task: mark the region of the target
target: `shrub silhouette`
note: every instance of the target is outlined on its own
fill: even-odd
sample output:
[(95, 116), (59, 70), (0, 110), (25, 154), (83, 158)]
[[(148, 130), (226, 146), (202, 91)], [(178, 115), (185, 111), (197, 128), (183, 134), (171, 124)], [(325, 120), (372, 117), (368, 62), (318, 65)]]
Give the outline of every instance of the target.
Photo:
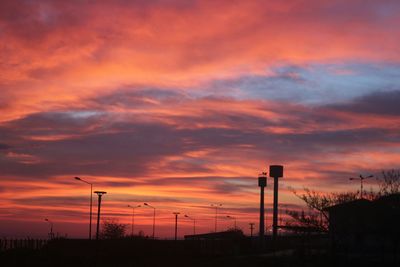
[(108, 220), (104, 220), (103, 222), (102, 229), (100, 234), (100, 238), (103, 239), (120, 239), (124, 237), (125, 235), (126, 230), (126, 226), (127, 225), (118, 223), (118, 221), (114, 219), (110, 219)]

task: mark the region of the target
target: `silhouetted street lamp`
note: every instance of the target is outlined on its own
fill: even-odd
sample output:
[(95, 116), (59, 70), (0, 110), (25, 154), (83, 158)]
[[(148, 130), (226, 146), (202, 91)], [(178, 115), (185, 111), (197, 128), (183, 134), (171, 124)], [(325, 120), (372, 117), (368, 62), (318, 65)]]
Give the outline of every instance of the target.
[(229, 215), (225, 216), (229, 219), (233, 219), (234, 221), (234, 229), (237, 229), (237, 224), (236, 217), (234, 217)]
[(91, 232), (92, 226), (92, 200), (93, 190), (92, 192), (93, 188), (93, 184), (88, 182), (84, 180), (79, 177), (75, 177), (76, 180), (83, 182), (90, 185), (90, 214), (89, 231), (89, 240), (91, 240), (92, 236)]
[(152, 206), (147, 203), (144, 203), (144, 205), (148, 207), (153, 208), (153, 230), (152, 237), (154, 240), (155, 236), (155, 222), (156, 208)]
[(349, 180), (360, 180), (360, 188), (361, 186), (360, 195), (360, 199), (363, 199), (363, 181), (366, 179), (372, 178), (373, 176), (374, 175), (370, 175), (366, 177), (364, 177), (361, 175), (360, 174), (358, 178), (349, 178)]
[(98, 240), (99, 236), (99, 230), (100, 216), (101, 202), (102, 196), (106, 194), (108, 192), (102, 191), (94, 191), (94, 193), (98, 195), (98, 208), (97, 223), (96, 240)]
[(196, 219), (191, 217), (187, 215), (184, 215), (184, 217), (189, 218), (187, 219), (193, 220), (193, 235), (197, 234), (196, 233)]
[(181, 213), (177, 212), (173, 212), (173, 213), (175, 216), (175, 241), (177, 240), (177, 236), (178, 224), (178, 215)]
[(218, 208), (222, 206), (222, 204), (210, 204), (212, 205), (210, 206), (215, 208), (215, 232), (217, 232), (217, 224), (218, 212)]
[(132, 238), (134, 234), (134, 227), (135, 221), (134, 223), (135, 209), (142, 206), (140, 205), (134, 206), (128, 205), (128, 207), (132, 208), (132, 216), (131, 231)]
[(53, 234), (53, 225), (52, 221), (51, 221), (47, 218), (45, 218), (45, 222), (46, 220), (50, 225), (50, 229), (49, 238), (52, 239), (53, 239), (54, 235)]

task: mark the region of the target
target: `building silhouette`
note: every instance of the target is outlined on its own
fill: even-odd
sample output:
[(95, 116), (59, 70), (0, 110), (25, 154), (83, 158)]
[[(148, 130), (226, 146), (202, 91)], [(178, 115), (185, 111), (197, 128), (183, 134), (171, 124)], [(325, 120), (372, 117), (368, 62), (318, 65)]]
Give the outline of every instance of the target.
[(359, 250), (371, 248), (383, 248), (398, 249), (400, 236), (400, 194), (394, 194), (392, 195), (384, 196), (372, 201), (365, 199), (359, 199), (346, 203), (340, 204), (327, 208), (329, 215), (329, 233), (332, 241), (335, 247), (342, 247)]

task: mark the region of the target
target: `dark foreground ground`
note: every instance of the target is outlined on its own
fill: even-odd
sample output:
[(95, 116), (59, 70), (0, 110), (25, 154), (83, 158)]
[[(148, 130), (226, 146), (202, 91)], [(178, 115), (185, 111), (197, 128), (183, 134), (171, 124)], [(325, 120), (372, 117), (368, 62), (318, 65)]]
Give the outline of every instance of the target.
[(399, 255), (386, 251), (367, 250), (361, 251), (338, 248), (333, 251), (327, 238), (317, 238), (306, 241), (300, 238), (285, 238), (274, 244), (267, 240), (262, 248), (256, 239), (224, 240), (180, 241), (133, 239), (92, 241), (84, 240), (54, 240), (50, 242), (40, 250), (24, 249), (14, 249), (0, 252), (0, 266), (118, 266), (135, 266), (139, 267), (154, 266), (183, 266), (188, 267), (207, 266), (275, 266), (327, 266), (400, 266)]

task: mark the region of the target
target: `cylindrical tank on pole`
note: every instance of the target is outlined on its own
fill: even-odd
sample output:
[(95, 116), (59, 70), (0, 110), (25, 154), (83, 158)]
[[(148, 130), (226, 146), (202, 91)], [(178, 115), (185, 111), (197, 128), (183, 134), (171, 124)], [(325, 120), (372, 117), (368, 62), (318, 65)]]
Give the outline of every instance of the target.
[(265, 220), (264, 217), (265, 219), (264, 196), (264, 190), (267, 184), (267, 180), (266, 173), (263, 172), (263, 173), (259, 175), (258, 180), (258, 185), (260, 188), (260, 211), (259, 230), (259, 235), (260, 239), (263, 239), (265, 231), (265, 223), (264, 225)]
[(278, 184), (279, 178), (283, 177), (283, 166), (279, 165), (271, 165), (269, 171), (269, 173), (270, 177), (274, 178), (274, 189), (273, 208), (273, 239), (275, 240), (277, 236), (278, 220)]

